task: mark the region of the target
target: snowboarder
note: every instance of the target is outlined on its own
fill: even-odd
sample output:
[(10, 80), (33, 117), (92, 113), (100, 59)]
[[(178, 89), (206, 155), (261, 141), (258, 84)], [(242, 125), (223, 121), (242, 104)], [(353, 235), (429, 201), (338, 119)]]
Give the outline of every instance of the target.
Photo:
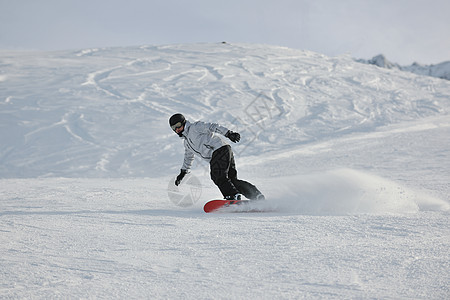
[(207, 123), (199, 121), (192, 123), (185, 119), (182, 114), (177, 113), (170, 117), (169, 122), (172, 129), (180, 138), (184, 139), (184, 145), (185, 149), (184, 160), (180, 173), (176, 178), (175, 185), (179, 185), (184, 177), (189, 172), (194, 160), (194, 155), (198, 155), (210, 163), (210, 174), (213, 181), (218, 187), (225, 199), (230, 200), (240, 200), (242, 195), (251, 200), (263, 200), (264, 196), (254, 185), (250, 183), (237, 178), (237, 172), (233, 153), (230, 145), (217, 134), (221, 134), (235, 143), (240, 141), (240, 134), (232, 131), (216, 123)]

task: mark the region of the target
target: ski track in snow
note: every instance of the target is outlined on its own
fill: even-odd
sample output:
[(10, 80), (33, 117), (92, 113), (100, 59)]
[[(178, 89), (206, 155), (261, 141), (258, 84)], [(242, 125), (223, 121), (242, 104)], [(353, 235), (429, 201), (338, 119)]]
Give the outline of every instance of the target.
[[(186, 208), (177, 207), (167, 199), (165, 186), (169, 178), (152, 179), (6, 179), (2, 180), (2, 211), (0, 212), (1, 295), (6, 297), (29, 298), (69, 297), (80, 298), (242, 298), (255, 297), (264, 299), (309, 297), (316, 298), (418, 298), (441, 299), (448, 295), (449, 269), (449, 214), (437, 211), (417, 211), (413, 201), (406, 196), (395, 203), (369, 203), (376, 212), (368, 214), (341, 214), (355, 203), (326, 201), (321, 213), (318, 202), (325, 201), (316, 195), (316, 201), (309, 203), (302, 201), (296, 207), (293, 198), (286, 197), (285, 203), (271, 198), (282, 209), (278, 212), (237, 214), (231, 213), (204, 214), (201, 210), (203, 201)], [(307, 183), (309, 192), (322, 188), (323, 181), (318, 177), (296, 179)], [(325, 175), (330, 184), (341, 172), (348, 177), (365, 175), (346, 170)], [(352, 182), (343, 179), (330, 189), (332, 193), (346, 188)], [(373, 178), (362, 178), (359, 183), (373, 184)], [(396, 188), (386, 185), (386, 193), (397, 192)], [(205, 186), (204, 196), (215, 192)], [(329, 213), (332, 208), (341, 209), (339, 214)]]
[[(195, 44), (44, 52), (0, 51), (0, 212), (0, 298), (171, 298), (204, 299), (342, 298), (445, 299), (450, 293), (450, 198), (450, 138), (450, 85), (448, 81), (356, 63), (349, 56), (329, 57), (316, 53), (266, 45), (224, 44)], [(252, 204), (255, 209), (267, 209), (267, 213), (202, 213), (202, 206), (206, 201), (220, 196), (209, 178), (208, 165), (196, 160), (191, 174), (179, 188), (172, 184), (182, 162), (182, 143), (167, 125), (168, 116), (181, 111), (191, 119), (218, 122), (242, 134), (241, 143), (233, 145), (240, 177), (257, 185), (267, 195), (268, 201)], [(200, 181), (199, 185), (187, 184), (190, 179)]]

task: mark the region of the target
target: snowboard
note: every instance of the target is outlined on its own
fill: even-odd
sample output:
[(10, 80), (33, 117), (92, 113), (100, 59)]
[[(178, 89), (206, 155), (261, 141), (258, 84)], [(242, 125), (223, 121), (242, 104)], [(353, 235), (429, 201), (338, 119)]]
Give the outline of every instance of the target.
[(221, 199), (219, 200), (212, 200), (208, 202), (204, 205), (204, 211), (207, 213), (212, 212), (218, 210), (222, 208), (228, 207), (231, 205), (239, 205), (243, 203), (241, 202), (248, 202), (248, 200), (227, 200)]
[(254, 205), (250, 205), (250, 203), (256, 203), (249, 200), (229, 200), (219, 199), (217, 200), (212, 200), (208, 202), (204, 205), (204, 210), (206, 213), (217, 212), (227, 212), (234, 213), (239, 212), (243, 213), (248, 212), (270, 212), (274, 210), (255, 207)]

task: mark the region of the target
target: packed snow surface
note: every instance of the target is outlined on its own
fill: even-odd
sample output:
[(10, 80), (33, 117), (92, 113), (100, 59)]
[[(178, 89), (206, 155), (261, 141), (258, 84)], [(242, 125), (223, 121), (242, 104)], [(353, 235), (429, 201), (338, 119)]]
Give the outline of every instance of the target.
[[(221, 43), (131, 47), (52, 52), (0, 51), (0, 259), (0, 298), (68, 298), (273, 299), (323, 298), (446, 299), (450, 294), (450, 116), (450, 81), (357, 63), (350, 56), (329, 57), (316, 53), (274, 46)], [(269, 200), (253, 205), (266, 213), (203, 213), (202, 206), (207, 201), (221, 196), (210, 180), (208, 164), (197, 160), (191, 173), (178, 188), (172, 184), (183, 162), (183, 143), (168, 127), (168, 117), (179, 111), (189, 119), (216, 122), (242, 134), (241, 142), (233, 145), (239, 176), (257, 185)]]

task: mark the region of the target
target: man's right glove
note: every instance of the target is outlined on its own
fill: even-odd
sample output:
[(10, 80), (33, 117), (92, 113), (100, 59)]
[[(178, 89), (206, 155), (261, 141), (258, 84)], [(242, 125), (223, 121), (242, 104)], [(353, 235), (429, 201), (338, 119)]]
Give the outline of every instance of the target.
[(229, 130), (225, 135), (225, 137), (229, 138), (231, 141), (235, 143), (240, 141), (240, 134), (236, 132), (231, 131)]
[(182, 168), (180, 174), (176, 177), (175, 184), (177, 186), (179, 185), (184, 177), (187, 173), (187, 170), (183, 169)]

